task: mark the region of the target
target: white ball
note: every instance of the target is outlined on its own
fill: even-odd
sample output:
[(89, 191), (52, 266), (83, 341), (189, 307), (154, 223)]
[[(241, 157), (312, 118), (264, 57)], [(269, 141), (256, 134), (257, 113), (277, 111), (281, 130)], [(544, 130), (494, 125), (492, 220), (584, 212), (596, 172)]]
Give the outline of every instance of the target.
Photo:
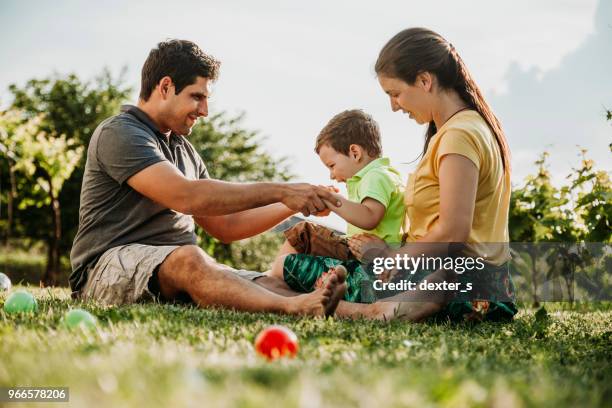
[(10, 290), (12, 285), (11, 282), (11, 281), (8, 276), (3, 273), (0, 273), (0, 292), (4, 291), (8, 291)]

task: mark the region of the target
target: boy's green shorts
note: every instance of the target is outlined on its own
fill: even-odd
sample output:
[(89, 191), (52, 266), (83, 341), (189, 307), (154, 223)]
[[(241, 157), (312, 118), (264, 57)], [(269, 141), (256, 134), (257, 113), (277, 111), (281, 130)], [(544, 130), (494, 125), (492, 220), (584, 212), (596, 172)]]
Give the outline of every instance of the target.
[[(377, 277), (357, 260), (347, 260), (343, 261), (328, 257), (303, 254), (291, 254), (286, 257), (284, 263), (284, 280), (293, 290), (304, 293), (313, 291), (317, 282), (321, 278), (332, 268), (338, 265), (343, 265), (347, 270), (347, 289), (344, 300), (355, 303), (372, 303), (382, 296), (374, 291), (373, 284)], [(481, 282), (486, 282), (483, 295), (486, 300), (474, 300), (458, 297), (431, 319), (435, 320), (470, 321), (474, 320), (505, 321), (511, 320), (518, 310), (513, 302), (507, 299), (514, 299), (514, 285), (505, 264), (504, 265), (500, 267), (492, 267), (480, 272), (481, 276), (471, 278)], [(411, 281), (420, 282), (431, 272), (420, 270), (417, 274), (403, 276)], [(503, 294), (498, 301), (495, 294)], [(458, 280), (465, 279), (466, 275), (461, 275)]]
[[(284, 280), (291, 288), (299, 292), (305, 293), (310, 292), (314, 289), (316, 282), (320, 278), (332, 268), (338, 265), (343, 265), (347, 270), (347, 290), (345, 294), (344, 300), (356, 303), (371, 303), (375, 301), (375, 296), (372, 287), (372, 280), (366, 272), (359, 261), (355, 260), (347, 260), (343, 261), (328, 257), (303, 254), (291, 254), (286, 257), (284, 263)], [(367, 288), (372, 289), (369, 292)]]

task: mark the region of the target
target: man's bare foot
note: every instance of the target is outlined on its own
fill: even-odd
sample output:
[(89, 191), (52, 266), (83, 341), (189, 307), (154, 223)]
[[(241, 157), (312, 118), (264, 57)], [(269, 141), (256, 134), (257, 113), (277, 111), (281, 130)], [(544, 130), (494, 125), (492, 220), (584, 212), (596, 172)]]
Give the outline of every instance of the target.
[(340, 284), (345, 283), (348, 272), (346, 268), (342, 265), (338, 265), (334, 268), (330, 269), (330, 272), (334, 273), (338, 278), (338, 283)]
[(333, 315), (339, 303), (344, 297), (346, 290), (346, 277), (348, 273), (346, 269), (343, 265), (338, 265), (335, 267), (331, 268), (320, 276), (314, 284), (315, 289), (319, 289), (325, 287), (333, 277), (336, 284), (334, 288), (329, 302), (326, 308), (325, 317)]
[(334, 314), (339, 302), (344, 296), (346, 290), (345, 275), (340, 272), (342, 283), (339, 283), (339, 278), (335, 273), (331, 274), (325, 281), (322, 287), (316, 288), (313, 292), (291, 298), (289, 313), (294, 314), (321, 316), (330, 316)]
[(335, 286), (336, 278), (333, 285), (327, 284), (323, 287), (316, 289), (310, 293), (287, 298), (288, 302), (288, 306), (287, 313), (290, 314), (304, 315), (323, 316), (325, 313)]
[(329, 271), (336, 277), (337, 282), (335, 290), (333, 290), (328, 304), (326, 308), (326, 316), (330, 316), (333, 315), (340, 301), (343, 299), (347, 289), (346, 282), (346, 278), (348, 273), (346, 269), (343, 265), (339, 265)]

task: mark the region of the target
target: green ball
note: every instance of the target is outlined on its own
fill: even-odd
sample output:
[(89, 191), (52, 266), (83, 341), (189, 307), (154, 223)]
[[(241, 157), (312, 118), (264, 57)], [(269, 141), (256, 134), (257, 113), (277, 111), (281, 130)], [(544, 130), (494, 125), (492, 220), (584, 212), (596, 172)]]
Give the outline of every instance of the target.
[(31, 313), (37, 311), (37, 304), (36, 300), (32, 294), (24, 290), (18, 290), (9, 295), (4, 304), (4, 310), (7, 314), (24, 313)]
[(93, 315), (86, 311), (82, 309), (72, 309), (65, 314), (64, 321), (67, 328), (73, 329), (78, 327), (82, 327), (88, 329), (95, 329), (97, 324), (97, 320)]

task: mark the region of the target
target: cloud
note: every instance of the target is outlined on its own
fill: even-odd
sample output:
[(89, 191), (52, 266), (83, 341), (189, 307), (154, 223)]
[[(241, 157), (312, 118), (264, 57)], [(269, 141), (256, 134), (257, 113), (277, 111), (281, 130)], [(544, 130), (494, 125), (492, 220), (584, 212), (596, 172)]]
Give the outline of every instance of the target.
[(600, 0), (595, 16), (595, 28), (593, 33), (587, 37), (579, 47), (565, 56), (557, 68), (543, 72), (536, 68), (522, 69), (519, 61), (513, 62), (506, 73), (507, 93), (490, 95), (490, 101), (503, 124), (513, 153), (514, 183), (520, 181), (525, 175), (534, 170), (533, 162), (541, 151), (545, 149), (551, 153), (551, 168), (556, 176), (555, 181), (560, 182), (578, 162), (579, 145), (589, 150), (589, 156), (595, 159), (598, 167), (610, 170), (612, 161), (608, 145), (611, 141), (612, 127), (605, 121), (605, 108), (612, 109), (612, 4), (609, 0)]

